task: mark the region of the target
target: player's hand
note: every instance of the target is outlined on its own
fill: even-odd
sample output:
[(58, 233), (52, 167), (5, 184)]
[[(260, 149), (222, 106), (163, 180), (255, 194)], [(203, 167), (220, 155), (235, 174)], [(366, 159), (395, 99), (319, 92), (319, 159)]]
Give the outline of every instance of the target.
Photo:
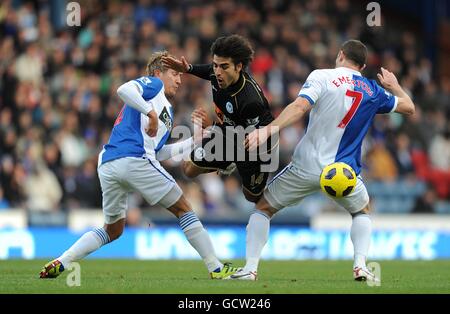
[(261, 144), (265, 142), (266, 142), (270, 135), (270, 131), (269, 131), (268, 127), (262, 127), (264, 128), (256, 129), (247, 135), (246, 139), (244, 144), (246, 149), (250, 151), (256, 150), (257, 147)]
[(397, 79), (395, 75), (391, 72), (381, 67), (381, 73), (382, 74), (378, 73), (377, 76), (384, 88), (385, 88), (390, 91), (392, 91), (400, 87)]
[(162, 57), (162, 62), (165, 67), (172, 69), (179, 72), (184, 73), (188, 71), (189, 69), (189, 64), (183, 55), (179, 61), (178, 59), (168, 56), (166, 57)]
[(191, 115), (191, 121), (192, 121), (194, 125), (198, 125), (202, 127), (204, 129), (212, 125), (212, 122), (204, 108), (199, 106), (199, 107), (196, 108)]
[(194, 124), (194, 133), (193, 137), (194, 143), (195, 144), (197, 145), (202, 143), (203, 138), (210, 136), (211, 132), (210, 128), (204, 129), (199, 126)]
[(158, 124), (159, 122), (157, 114), (155, 110), (151, 110), (147, 115), (149, 118), (149, 122), (148, 126), (145, 131), (150, 137), (152, 137), (156, 136), (158, 128)]
[(191, 119), (193, 123), (194, 129), (194, 134), (193, 138), (195, 144), (200, 144), (202, 141), (204, 137), (208, 136), (211, 132), (211, 127), (210, 129), (211, 122), (205, 110), (201, 107), (197, 107), (191, 115)]

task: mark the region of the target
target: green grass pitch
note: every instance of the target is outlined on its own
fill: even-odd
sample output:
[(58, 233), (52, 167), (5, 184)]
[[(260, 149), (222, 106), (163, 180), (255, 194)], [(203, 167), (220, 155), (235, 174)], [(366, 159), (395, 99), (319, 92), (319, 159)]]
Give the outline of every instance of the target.
[[(81, 260), (81, 285), (77, 287), (70, 287), (66, 285), (67, 271), (55, 279), (38, 279), (38, 273), (46, 260), (16, 260), (0, 261), (0, 293), (108, 293), (217, 294), (271, 294), (348, 293), (450, 293), (450, 261), (380, 261), (382, 282), (380, 287), (369, 287), (366, 283), (353, 281), (351, 269), (352, 261), (262, 261), (259, 270), (259, 280), (255, 282), (216, 280), (210, 279), (202, 261), (158, 261), (112, 260)], [(244, 261), (234, 261), (234, 265), (242, 265)]]

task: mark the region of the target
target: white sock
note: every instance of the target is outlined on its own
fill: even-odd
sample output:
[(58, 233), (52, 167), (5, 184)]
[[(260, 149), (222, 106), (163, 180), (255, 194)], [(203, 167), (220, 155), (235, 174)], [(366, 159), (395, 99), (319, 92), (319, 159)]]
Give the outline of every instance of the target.
[(360, 214), (354, 217), (353, 217), (350, 236), (354, 247), (354, 263), (353, 267), (366, 267), (366, 259), (368, 254), (371, 237), (371, 220), (369, 214)]
[(270, 218), (266, 214), (258, 210), (250, 216), (249, 221), (247, 226), (246, 247), (246, 264), (243, 271), (249, 271), (256, 272), (258, 267), (259, 260), (263, 249), (268, 239), (270, 226)]
[(223, 265), (218, 259), (216, 255), (209, 235), (193, 211), (189, 211), (180, 217), (179, 221), (181, 228), (185, 234), (188, 241), (196, 250), (202, 258), (209, 272), (212, 272), (223, 267)]
[(89, 254), (97, 250), (104, 245), (110, 242), (110, 239), (108, 234), (103, 228), (99, 228), (85, 233), (66, 251), (57, 259), (66, 267), (72, 262), (77, 261), (83, 258)]

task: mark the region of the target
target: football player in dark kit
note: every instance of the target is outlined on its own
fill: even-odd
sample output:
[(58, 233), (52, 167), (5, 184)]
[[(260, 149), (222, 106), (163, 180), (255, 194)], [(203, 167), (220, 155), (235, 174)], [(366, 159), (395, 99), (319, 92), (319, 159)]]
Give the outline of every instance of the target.
[[(200, 174), (220, 170), (226, 172), (236, 166), (242, 180), (244, 195), (248, 201), (257, 202), (261, 196), (269, 175), (261, 166), (269, 161), (270, 154), (277, 143), (273, 145), (269, 141), (266, 151), (260, 151), (258, 156), (250, 157), (244, 147), (242, 141), (243, 137), (236, 136), (238, 132), (228, 132), (229, 127), (242, 130), (251, 127), (258, 128), (269, 124), (273, 119), (268, 103), (261, 89), (252, 77), (246, 72), (246, 68), (252, 60), (254, 52), (248, 40), (240, 35), (231, 35), (217, 38), (211, 47), (212, 64), (190, 64), (183, 56), (180, 60), (170, 57), (163, 58), (163, 63), (168, 67), (180, 72), (192, 74), (206, 80), (211, 81), (214, 105), (218, 120), (212, 128), (213, 135), (204, 139), (201, 147), (197, 147), (191, 152), (190, 160), (185, 162), (183, 166), (185, 174), (189, 177), (195, 177)], [(201, 109), (197, 109), (192, 116), (201, 119), (204, 128), (210, 123), (205, 111)], [(217, 136), (222, 136), (223, 145), (210, 151), (206, 149)], [(246, 158), (239, 158), (243, 153)], [(268, 154), (263, 159), (262, 154)], [(232, 158), (227, 158), (231, 154)]]

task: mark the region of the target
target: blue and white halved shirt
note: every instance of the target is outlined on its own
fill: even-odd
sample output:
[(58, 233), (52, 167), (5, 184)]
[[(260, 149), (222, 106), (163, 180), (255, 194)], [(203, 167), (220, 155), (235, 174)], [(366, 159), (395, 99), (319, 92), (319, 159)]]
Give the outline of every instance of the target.
[(117, 159), (125, 157), (146, 157), (151, 160), (155, 160), (155, 155), (162, 147), (166, 142), (170, 135), (173, 125), (173, 111), (172, 106), (165, 96), (163, 83), (159, 78), (148, 76), (144, 76), (133, 81), (139, 89), (145, 101), (151, 104), (156, 111), (159, 119), (158, 129), (156, 137), (149, 137), (145, 131), (148, 126), (149, 118), (137, 110), (125, 104), (119, 114), (115, 122), (109, 141), (104, 147), (99, 156), (99, 165)]
[(298, 167), (312, 174), (320, 174), (325, 166), (334, 162), (344, 162), (348, 164), (359, 174), (361, 170), (361, 148), (362, 142), (376, 114), (393, 112), (396, 108), (399, 99), (388, 92), (374, 81), (364, 77), (357, 71), (344, 67), (334, 69), (328, 69), (316, 70), (311, 73), (299, 93), (299, 97), (307, 99), (313, 107), (310, 113), (307, 131), (295, 149), (292, 162)]

